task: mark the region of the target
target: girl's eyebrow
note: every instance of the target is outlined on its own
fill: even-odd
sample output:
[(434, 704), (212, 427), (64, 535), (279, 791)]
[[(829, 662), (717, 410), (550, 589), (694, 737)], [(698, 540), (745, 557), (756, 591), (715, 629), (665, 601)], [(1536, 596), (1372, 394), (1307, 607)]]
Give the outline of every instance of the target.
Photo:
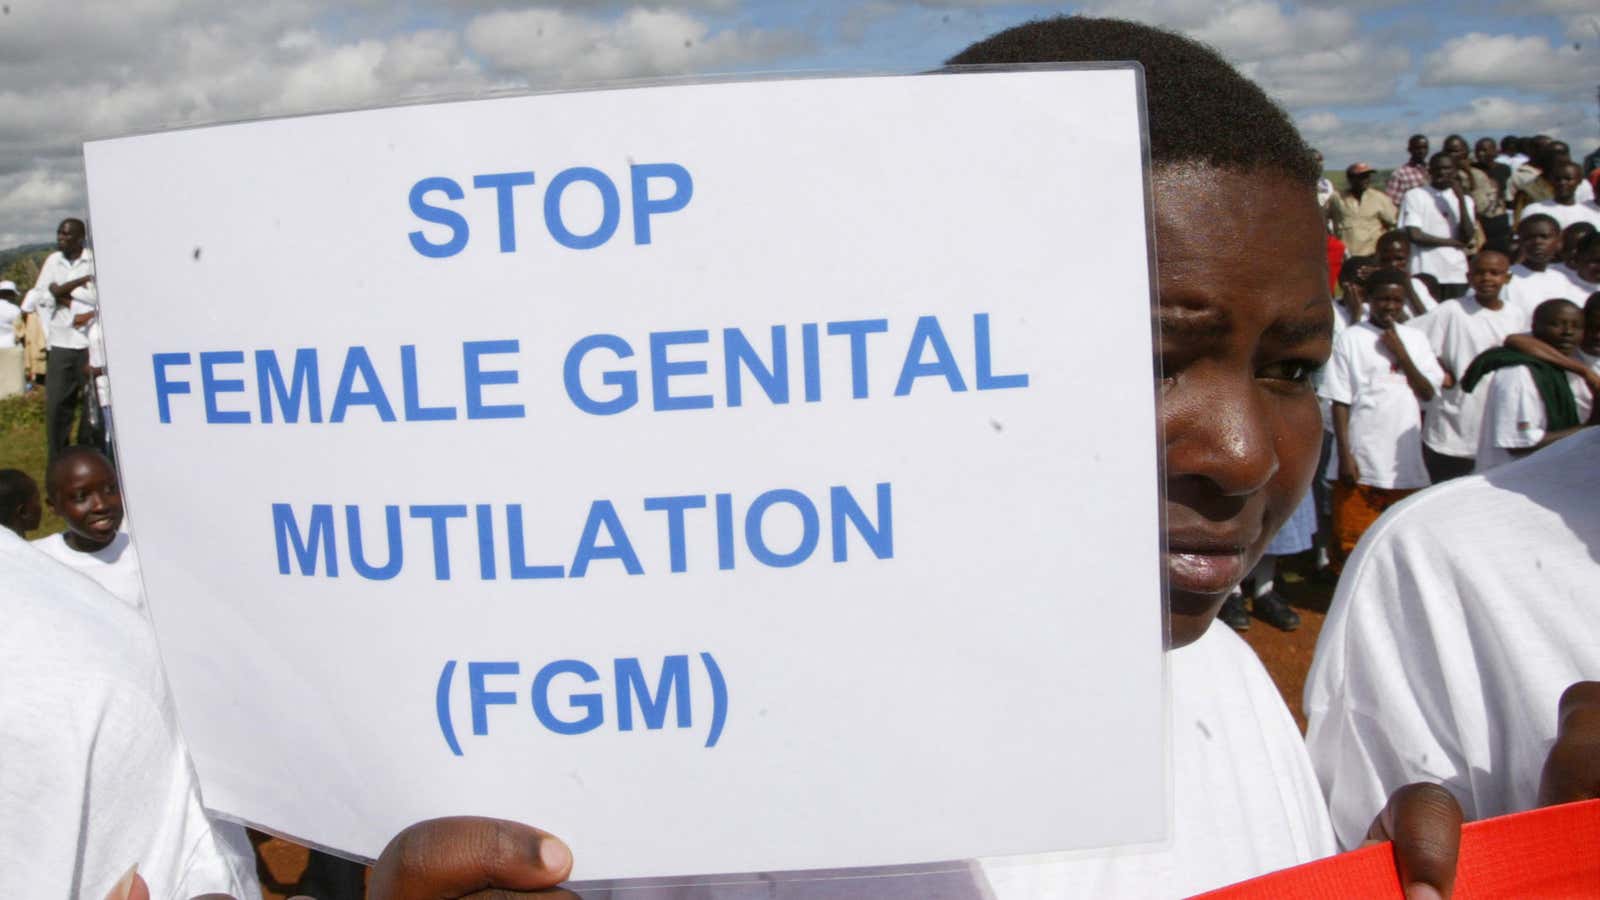
[(1215, 307), (1175, 305), (1162, 304), (1159, 308), (1159, 323), (1163, 337), (1196, 340), (1214, 340), (1226, 337), (1232, 330), (1232, 317), (1228, 310)]
[(1331, 337), (1332, 333), (1332, 317), (1320, 316), (1313, 320), (1306, 319), (1298, 320), (1276, 320), (1266, 329), (1266, 336), (1274, 341), (1288, 345), (1295, 345)]

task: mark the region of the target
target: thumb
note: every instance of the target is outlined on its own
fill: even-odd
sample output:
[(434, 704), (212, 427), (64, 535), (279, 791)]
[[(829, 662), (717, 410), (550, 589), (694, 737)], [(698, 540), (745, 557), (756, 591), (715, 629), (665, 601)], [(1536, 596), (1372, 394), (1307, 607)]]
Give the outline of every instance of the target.
[(1459, 804), (1446, 788), (1434, 783), (1415, 783), (1400, 788), (1392, 794), (1388, 803), (1369, 829), (1368, 842), (1391, 841), (1396, 867), (1407, 900), (1449, 900), (1455, 881), (1463, 814)]
[(422, 821), (405, 829), (389, 842), (376, 862), (368, 885), (368, 900), (441, 900), (493, 889), (515, 892), (531, 892), (553, 887), (570, 876), (573, 861), (571, 851), (559, 838), (527, 825), (504, 820), (476, 817), (452, 817)]

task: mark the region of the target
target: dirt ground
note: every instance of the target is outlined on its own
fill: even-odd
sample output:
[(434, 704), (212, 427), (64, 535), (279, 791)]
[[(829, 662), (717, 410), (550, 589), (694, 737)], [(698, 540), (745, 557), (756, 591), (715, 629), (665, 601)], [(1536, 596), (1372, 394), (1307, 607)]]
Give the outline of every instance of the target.
[(1332, 597), (1333, 587), (1306, 578), (1300, 573), (1306, 570), (1291, 563), (1277, 577), (1277, 589), (1291, 604), (1300, 615), (1302, 623), (1296, 631), (1289, 633), (1280, 632), (1258, 619), (1253, 619), (1250, 628), (1243, 636), (1255, 650), (1272, 676), (1302, 731), (1307, 727), (1302, 707), (1302, 693), (1314, 649)]
[[(1304, 577), (1302, 561), (1287, 561), (1277, 579), (1277, 589), (1300, 614), (1303, 623), (1295, 632), (1283, 633), (1256, 618), (1243, 636), (1255, 650), (1272, 676), (1303, 732), (1306, 726), (1301, 697), (1312, 654), (1331, 599), (1332, 587)], [(306, 849), (284, 840), (262, 836), (257, 848), (261, 863), (264, 900), (283, 900), (300, 892), (310, 893), (322, 900), (343, 900), (338, 889), (330, 890), (314, 882), (317, 876), (307, 870), (311, 855)], [(356, 867), (324, 857), (320, 864), (332, 876), (348, 885)], [(359, 893), (349, 893), (346, 887), (346, 897), (359, 898)]]

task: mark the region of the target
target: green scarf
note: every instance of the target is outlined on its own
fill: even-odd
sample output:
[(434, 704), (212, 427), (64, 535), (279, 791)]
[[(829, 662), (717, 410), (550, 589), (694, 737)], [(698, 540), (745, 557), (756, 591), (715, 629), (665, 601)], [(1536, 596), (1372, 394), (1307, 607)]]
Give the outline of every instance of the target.
[(1564, 370), (1531, 356), (1506, 347), (1498, 347), (1484, 352), (1474, 359), (1460, 381), (1463, 390), (1470, 392), (1485, 375), (1494, 370), (1516, 366), (1527, 366), (1545, 407), (1548, 431), (1557, 431), (1578, 426), (1579, 422), (1576, 402)]

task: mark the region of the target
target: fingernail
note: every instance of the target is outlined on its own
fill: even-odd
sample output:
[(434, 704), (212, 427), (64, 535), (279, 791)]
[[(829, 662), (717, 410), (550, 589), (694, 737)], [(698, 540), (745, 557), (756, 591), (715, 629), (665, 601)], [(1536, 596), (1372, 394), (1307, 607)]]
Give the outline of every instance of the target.
[(1431, 885), (1424, 883), (1414, 883), (1407, 886), (1404, 891), (1406, 900), (1442, 900), (1442, 894)]
[(126, 900), (130, 894), (134, 879), (137, 874), (137, 865), (135, 862), (114, 885), (107, 895), (106, 900)]
[(551, 837), (545, 837), (540, 841), (539, 858), (543, 867), (552, 872), (564, 871), (570, 866), (572, 858), (569, 848), (558, 839)]

